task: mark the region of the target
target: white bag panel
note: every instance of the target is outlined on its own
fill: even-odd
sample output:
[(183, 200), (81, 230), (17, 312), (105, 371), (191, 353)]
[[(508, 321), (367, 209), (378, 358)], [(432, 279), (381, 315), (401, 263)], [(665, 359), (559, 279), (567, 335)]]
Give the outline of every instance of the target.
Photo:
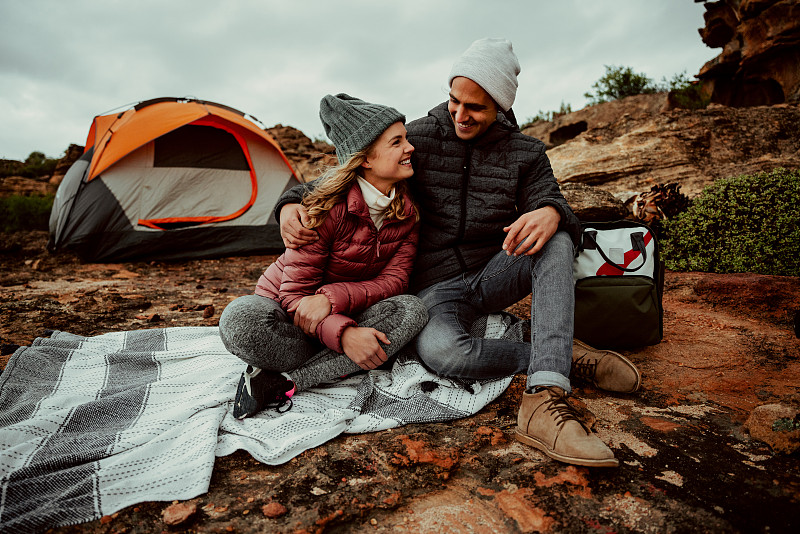
[[(593, 276), (612, 275), (618, 275), (629, 276), (633, 275), (655, 277), (655, 241), (651, 232), (644, 228), (597, 229), (590, 227), (586, 227), (583, 232), (597, 230), (596, 241), (598, 246), (610, 260), (623, 267), (636, 270), (630, 271), (622, 271), (610, 267), (597, 250), (586, 249), (581, 251), (573, 264), (573, 272), (575, 280)], [(638, 232), (644, 234), (646, 257), (644, 262), (639, 251), (634, 249), (631, 240), (631, 235)]]

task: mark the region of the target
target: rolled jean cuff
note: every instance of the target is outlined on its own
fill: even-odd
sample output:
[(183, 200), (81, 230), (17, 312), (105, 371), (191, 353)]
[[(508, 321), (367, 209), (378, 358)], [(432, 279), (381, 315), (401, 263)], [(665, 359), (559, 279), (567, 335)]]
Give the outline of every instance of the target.
[(567, 393), (571, 392), (571, 386), (568, 378), (556, 372), (548, 371), (537, 371), (527, 377), (527, 388), (530, 389), (540, 386), (556, 386), (562, 388)]

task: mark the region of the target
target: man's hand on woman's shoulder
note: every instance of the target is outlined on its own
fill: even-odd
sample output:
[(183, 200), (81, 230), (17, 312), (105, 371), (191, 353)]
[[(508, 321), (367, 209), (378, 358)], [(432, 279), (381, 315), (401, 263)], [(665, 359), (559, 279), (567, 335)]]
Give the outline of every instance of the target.
[(281, 237), (286, 248), (295, 249), (307, 244), (312, 243), (318, 239), (317, 232), (306, 227), (309, 222), (309, 217), (304, 207), (300, 204), (294, 203), (284, 205), (281, 209), (279, 225)]

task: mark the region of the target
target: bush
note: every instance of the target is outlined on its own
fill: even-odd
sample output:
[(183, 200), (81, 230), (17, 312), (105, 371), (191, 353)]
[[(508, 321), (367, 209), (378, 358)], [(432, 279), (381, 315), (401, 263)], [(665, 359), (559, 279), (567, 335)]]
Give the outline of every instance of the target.
[(675, 219), (664, 222), (663, 256), (668, 269), (680, 271), (690, 270), (721, 273), (748, 272), (771, 275), (800, 276), (800, 175), (800, 170), (792, 171), (780, 168), (768, 173), (761, 173), (718, 180), (695, 198), (688, 210), (678, 215)]
[(670, 80), (662, 77), (662, 84), (658, 86), (659, 91), (669, 91), (674, 101), (679, 107), (689, 109), (699, 109), (707, 107), (710, 102), (710, 97), (701, 95), (701, 85), (697, 82), (691, 82), (685, 72), (677, 74)]
[(0, 198), (0, 232), (8, 233), (23, 230), (49, 230), (49, 218), (55, 195), (47, 195), (43, 196), (37, 195), (31, 196), (13, 195), (5, 198)]
[(52, 176), (58, 163), (59, 159), (47, 157), (43, 152), (35, 151), (28, 156), (24, 162), (19, 162), (12, 160), (3, 160), (0, 166), (0, 177), (13, 176), (20, 176), (28, 178), (40, 178), (48, 176)]
[(605, 65), (606, 73), (592, 85), (595, 92), (588, 92), (583, 95), (590, 100), (590, 105), (596, 104), (640, 94), (651, 94), (659, 91), (659, 87), (655, 85), (651, 79), (643, 74), (635, 73), (631, 67), (613, 66)]
[(671, 79), (663, 78), (661, 83), (657, 84), (644, 74), (635, 73), (630, 67), (614, 66), (605, 65), (606, 73), (592, 86), (595, 92), (588, 92), (583, 95), (590, 100), (590, 105), (596, 104), (640, 94), (650, 94), (660, 92), (670, 92), (675, 103), (680, 107), (690, 109), (696, 109), (705, 108), (710, 101), (708, 97), (703, 97), (700, 90), (700, 84), (689, 79), (685, 71), (679, 74), (674, 75)]
[(524, 124), (520, 126), (520, 131), (541, 121), (553, 121), (556, 117), (567, 114), (572, 112), (571, 106), (570, 104), (566, 104), (562, 101), (559, 111), (553, 111), (545, 112), (540, 110), (537, 115), (528, 119)]

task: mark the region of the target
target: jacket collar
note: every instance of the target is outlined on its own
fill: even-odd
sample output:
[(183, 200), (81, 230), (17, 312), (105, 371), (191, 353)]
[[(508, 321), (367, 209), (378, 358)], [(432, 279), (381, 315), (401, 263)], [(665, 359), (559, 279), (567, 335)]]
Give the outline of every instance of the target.
[[(365, 217), (371, 219), (369, 212), (369, 209), (364, 199), (358, 182), (354, 180), (347, 194), (347, 211), (352, 214), (361, 217)], [(412, 204), (409, 197), (398, 190), (396, 190), (396, 194), (402, 195), (404, 202), (404, 214), (411, 214)], [(390, 220), (385, 221), (390, 223)]]

